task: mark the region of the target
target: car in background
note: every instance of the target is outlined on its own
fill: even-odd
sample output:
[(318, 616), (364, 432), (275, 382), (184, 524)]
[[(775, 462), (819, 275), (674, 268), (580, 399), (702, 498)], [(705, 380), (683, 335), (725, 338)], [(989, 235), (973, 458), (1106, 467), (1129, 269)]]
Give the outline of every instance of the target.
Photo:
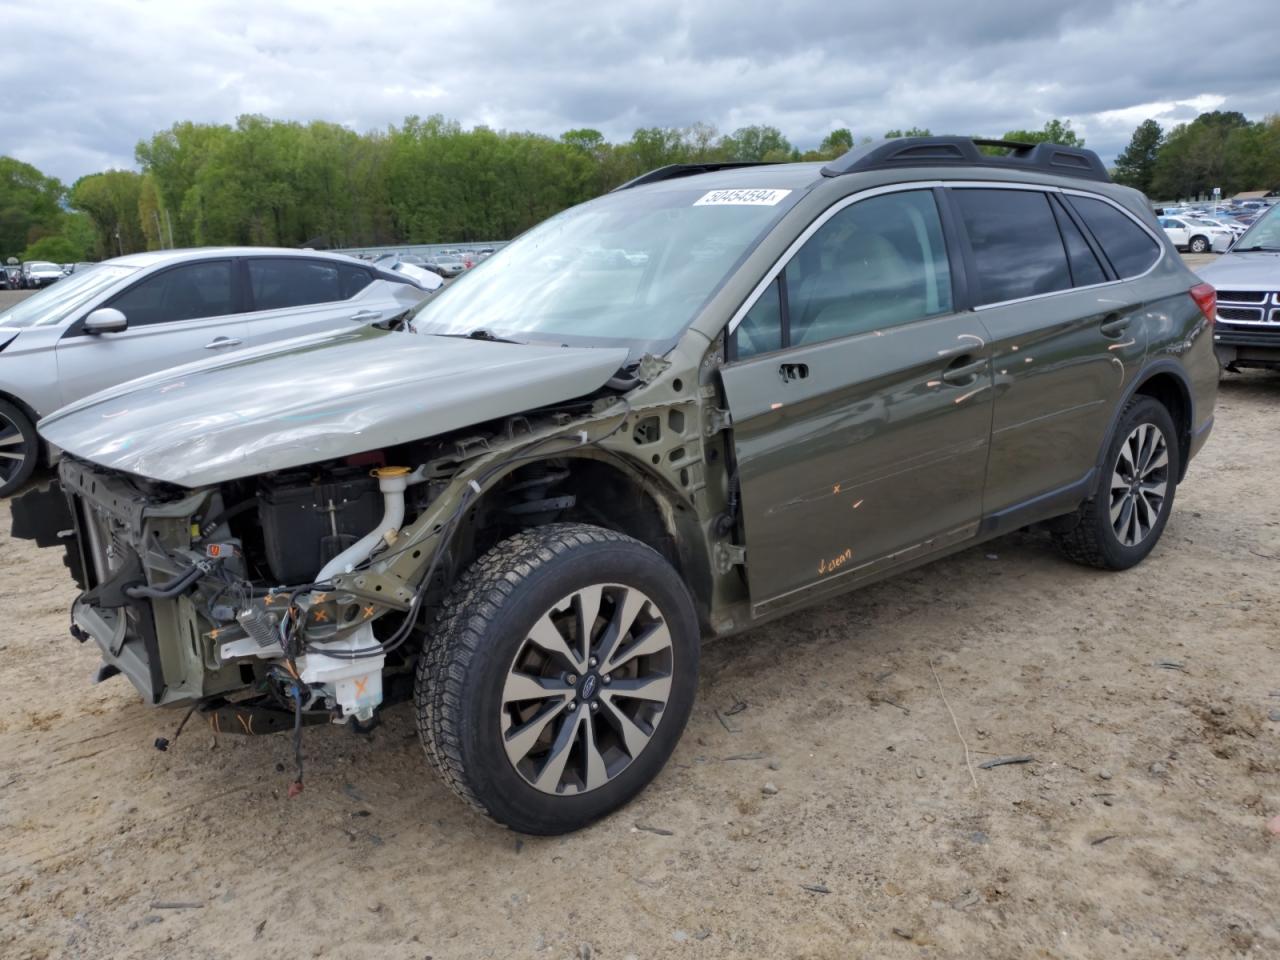
[(441, 277), (433, 271), (418, 256), (393, 253), (387, 253), (376, 257), (373, 262), (378, 268), (391, 271), (409, 278), (424, 290), (431, 293), (443, 284)]
[(1228, 253), (1197, 271), (1202, 278), (1217, 290), (1216, 322), (1214, 329), (1215, 352), (1223, 370), (1235, 372), (1248, 367), (1280, 369), (1280, 209), (1272, 207), (1236, 242)]
[(52, 262), (40, 261), (28, 261), (22, 265), (23, 284), (26, 289), (39, 289), (61, 280), (65, 275), (61, 266)]
[(0, 264), (0, 289), (18, 289), (20, 278), (20, 271)]
[(1230, 217), (1207, 214), (1202, 214), (1191, 218), (1193, 223), (1203, 223), (1228, 230), (1237, 238), (1245, 233), (1249, 227)]
[(1197, 254), (1212, 252), (1225, 252), (1234, 239), (1234, 234), (1226, 228), (1204, 223), (1194, 223), (1189, 216), (1172, 216), (1166, 215), (1159, 218), (1159, 224), (1171, 241), (1178, 249)]
[(468, 269), (461, 256), (454, 254), (440, 253), (427, 258), (428, 267), (440, 276), (447, 279), (456, 277)]
[(422, 301), (426, 290), (410, 278), (335, 254), (264, 248), (208, 248), (131, 254), (85, 269), (0, 313), (0, 498), (16, 491), (48, 457), (36, 438), (36, 420), (71, 402), (119, 383), (202, 359), (244, 351), (280, 340), (390, 319)]

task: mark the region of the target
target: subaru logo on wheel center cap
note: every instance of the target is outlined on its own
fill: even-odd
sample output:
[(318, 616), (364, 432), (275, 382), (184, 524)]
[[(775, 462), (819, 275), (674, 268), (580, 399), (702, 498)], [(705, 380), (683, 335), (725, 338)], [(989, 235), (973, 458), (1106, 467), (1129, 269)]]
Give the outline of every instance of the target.
[(588, 700), (593, 696), (597, 689), (598, 683), (598, 677), (594, 674), (590, 674), (584, 681), (581, 690), (581, 699)]

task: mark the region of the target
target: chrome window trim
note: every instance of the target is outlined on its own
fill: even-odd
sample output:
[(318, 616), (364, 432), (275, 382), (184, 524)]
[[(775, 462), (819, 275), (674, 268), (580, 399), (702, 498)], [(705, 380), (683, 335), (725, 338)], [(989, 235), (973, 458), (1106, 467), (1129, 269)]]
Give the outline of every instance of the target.
[(836, 214), (859, 201), (876, 196), (907, 191), (927, 191), (945, 185), (940, 181), (918, 181), (909, 183), (892, 184), (867, 189), (844, 197), (821, 213), (792, 243), (779, 257), (733, 315), (726, 328), (728, 334), (732, 335), (745, 316), (804, 244)]
[(745, 317), (802, 246), (837, 213), (859, 201), (884, 194), (916, 190), (931, 190), (936, 188), (1025, 190), (1078, 196), (1099, 200), (1113, 207), (1131, 220), (1156, 244), (1158, 255), (1148, 268), (1141, 273), (1095, 284), (1068, 288), (1011, 300), (1000, 301), (974, 306), (974, 312), (1029, 302), (1049, 297), (1110, 287), (1149, 276), (1163, 261), (1166, 255), (1165, 243), (1149, 227), (1123, 206), (1110, 198), (1091, 191), (1044, 184), (976, 180), (954, 181), (929, 180), (886, 185), (857, 192), (842, 198), (817, 217), (784, 251), (732, 316), (726, 328), (727, 335), (732, 335)]

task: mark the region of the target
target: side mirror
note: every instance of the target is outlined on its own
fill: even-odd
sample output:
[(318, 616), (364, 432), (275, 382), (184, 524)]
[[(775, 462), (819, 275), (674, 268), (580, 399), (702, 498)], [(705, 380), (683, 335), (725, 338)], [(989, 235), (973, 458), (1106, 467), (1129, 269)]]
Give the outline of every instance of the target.
[(126, 330), (128, 325), (127, 317), (119, 310), (107, 307), (94, 310), (86, 317), (83, 328), (85, 333), (93, 335), (115, 332), (120, 332)]

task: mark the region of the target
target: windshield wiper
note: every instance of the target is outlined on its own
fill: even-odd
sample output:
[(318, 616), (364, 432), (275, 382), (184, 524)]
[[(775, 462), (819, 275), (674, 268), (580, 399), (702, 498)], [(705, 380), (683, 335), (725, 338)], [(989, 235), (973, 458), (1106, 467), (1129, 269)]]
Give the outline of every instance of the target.
[(491, 342), (519, 344), (522, 341), (501, 337), (496, 335), (486, 328), (477, 328), (464, 334), (439, 334), (442, 336), (467, 339), (479, 340)]

